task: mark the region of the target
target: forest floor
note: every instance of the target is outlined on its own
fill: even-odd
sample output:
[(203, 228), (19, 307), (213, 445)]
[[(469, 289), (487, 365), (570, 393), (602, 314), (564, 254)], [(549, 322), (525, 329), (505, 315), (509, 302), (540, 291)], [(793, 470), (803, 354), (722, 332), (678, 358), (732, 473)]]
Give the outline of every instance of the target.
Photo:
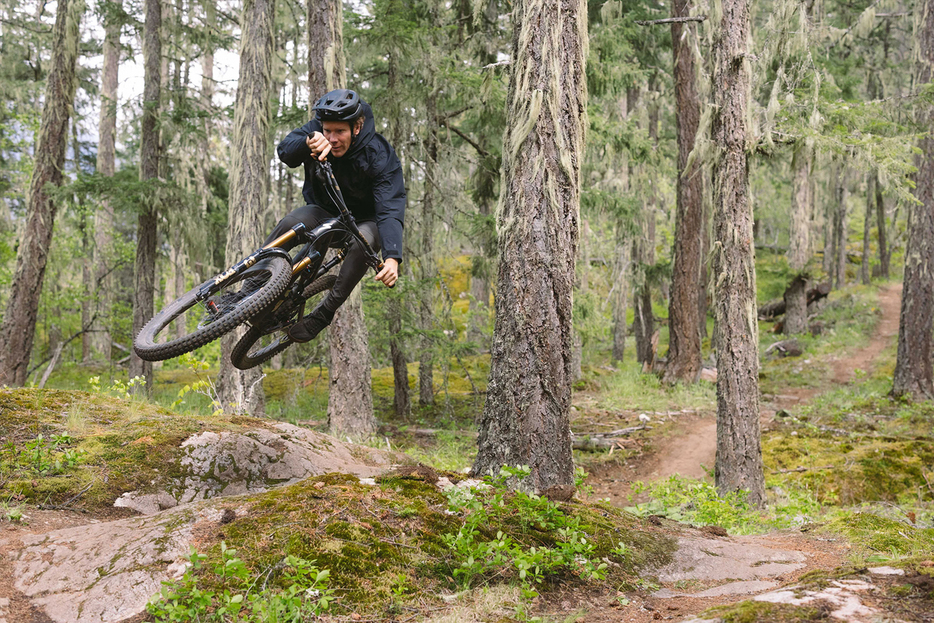
[[(591, 470), (590, 483), (597, 498), (609, 498), (616, 505), (627, 506), (645, 500), (645, 495), (634, 492), (632, 485), (637, 482), (650, 483), (676, 475), (687, 478), (711, 480), (717, 445), (716, 416), (714, 411), (678, 414), (668, 435), (653, 437), (651, 451), (635, 456), (623, 464), (609, 464)], [(902, 284), (891, 284), (879, 291), (878, 303), (881, 318), (868, 344), (852, 351), (842, 353), (831, 361), (830, 383), (824, 388), (807, 388), (791, 385), (772, 395), (764, 396), (761, 405), (761, 426), (764, 431), (771, 426), (779, 410), (796, 410), (823, 392), (852, 383), (858, 370), (868, 373), (897, 338)], [(657, 595), (621, 608), (610, 600), (603, 604), (592, 603), (584, 620), (621, 621), (636, 623), (660, 620), (683, 620), (706, 610), (775, 589), (774, 585), (750, 591), (740, 598), (737, 593), (696, 590), (707, 588), (704, 578), (699, 576), (695, 589), (676, 591), (660, 591)], [(772, 578), (784, 585), (792, 585), (800, 577), (816, 570), (832, 570), (847, 561), (849, 544), (795, 530), (769, 534), (731, 539), (739, 543), (804, 554), (804, 565), (792, 571), (783, 570)], [(902, 620), (897, 616), (878, 613), (867, 617), (856, 614), (841, 616), (845, 620)], [(725, 570), (735, 565), (737, 561), (722, 556), (716, 566)], [(564, 596), (564, 604), (574, 603), (574, 599)], [(717, 575), (719, 569), (708, 570), (711, 576)], [(934, 613), (929, 613), (929, 620), (934, 620)]]
[[(545, 592), (534, 601), (532, 611), (552, 621), (599, 621), (640, 623), (661, 620), (685, 621), (710, 608), (731, 604), (792, 585), (807, 573), (837, 569), (846, 564), (851, 546), (843, 539), (827, 538), (816, 531), (786, 530), (758, 536), (728, 536), (724, 530), (709, 526), (692, 529), (658, 518), (658, 530), (678, 537), (682, 544), (681, 562), (660, 579), (660, 585), (633, 594), (573, 584)], [(632, 483), (661, 481), (672, 475), (710, 481), (716, 450), (715, 409), (698, 409), (649, 414), (653, 422), (659, 422), (659, 434), (632, 440), (633, 449), (622, 460), (599, 462), (588, 466), (589, 497), (607, 500), (623, 508), (647, 499)], [(796, 411), (822, 393), (850, 383), (876, 366), (897, 335), (901, 287), (889, 284), (878, 292), (880, 320), (868, 344), (836, 355), (830, 363), (829, 383), (823, 388), (787, 386), (763, 397), (761, 415), (763, 431), (777, 424), (776, 412)], [(28, 510), (29, 522), (0, 522), (0, 542), (7, 544), (0, 551), (0, 623), (48, 623), (52, 620), (14, 588), (12, 566), (3, 560), (15, 553), (8, 549), (23, 537), (126, 517), (127, 509), (82, 513), (70, 510)], [(894, 605), (895, 601), (877, 598), (864, 586), (848, 593), (842, 584), (830, 590), (838, 592), (818, 598), (821, 619), (831, 614), (838, 620), (857, 621), (891, 620), (934, 621), (934, 613), (906, 613)], [(600, 413), (587, 411), (591, 400), (586, 391), (576, 394), (577, 417), (605, 426), (615, 426), (620, 423), (600, 421)], [(491, 617), (439, 619), (423, 611), (424, 620), (511, 621), (506, 612)], [(858, 581), (881, 584), (893, 581), (884, 575), (877, 576), (864, 572)], [(327, 616), (326, 621), (360, 620), (360, 616)], [(615, 414), (623, 420), (639, 422), (639, 413)], [(704, 564), (693, 564), (690, 556), (706, 556)], [(775, 617), (748, 620), (802, 620)], [(793, 599), (792, 593), (774, 599)], [(139, 616), (125, 621), (149, 620)]]

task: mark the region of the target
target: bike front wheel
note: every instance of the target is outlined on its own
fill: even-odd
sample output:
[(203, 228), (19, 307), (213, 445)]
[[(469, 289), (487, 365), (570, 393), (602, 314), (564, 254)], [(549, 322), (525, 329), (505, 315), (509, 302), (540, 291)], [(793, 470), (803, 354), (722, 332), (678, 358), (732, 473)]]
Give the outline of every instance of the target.
[[(171, 303), (153, 317), (142, 329), (134, 342), (134, 350), (141, 359), (149, 361), (165, 360), (189, 352), (218, 338), (262, 311), (278, 299), (290, 282), (292, 266), (285, 257), (272, 256), (228, 280), (222, 280), (219, 285), (214, 284), (216, 278), (212, 278)], [(197, 297), (204, 287), (209, 287), (210, 296), (202, 301)]]
[[(270, 328), (270, 324), (256, 324), (250, 328), (235, 346), (230, 356), (231, 362), (235, 367), (241, 370), (246, 370), (264, 363), (293, 344), (286, 331), (289, 327), (283, 327), (278, 329)], [(326, 275), (317, 279), (305, 288), (302, 295), (306, 300), (306, 306), (313, 308), (333, 286), (336, 281), (336, 275)]]

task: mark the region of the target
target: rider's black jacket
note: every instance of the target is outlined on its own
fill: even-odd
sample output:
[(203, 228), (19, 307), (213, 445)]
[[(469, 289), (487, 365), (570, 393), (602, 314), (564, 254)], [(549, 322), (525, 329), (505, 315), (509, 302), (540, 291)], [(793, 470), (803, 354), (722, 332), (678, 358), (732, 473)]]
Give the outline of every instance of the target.
[[(393, 148), (386, 139), (375, 131), (374, 117), (370, 106), (363, 102), (364, 122), (362, 130), (354, 139), (346, 154), (340, 158), (328, 157), (348, 208), (358, 221), (375, 220), (379, 231), (383, 259), (394, 258), (402, 262), (403, 225), (407, 199), (401, 165)], [(317, 205), (337, 215), (337, 208), (330, 201), (321, 183), (314, 174), (313, 156), (305, 141), (306, 137), (317, 131), (322, 132), (321, 123), (314, 119), (287, 135), (280, 143), (277, 150), (281, 161), (291, 168), (304, 164), (305, 174), (303, 197), (307, 203)]]

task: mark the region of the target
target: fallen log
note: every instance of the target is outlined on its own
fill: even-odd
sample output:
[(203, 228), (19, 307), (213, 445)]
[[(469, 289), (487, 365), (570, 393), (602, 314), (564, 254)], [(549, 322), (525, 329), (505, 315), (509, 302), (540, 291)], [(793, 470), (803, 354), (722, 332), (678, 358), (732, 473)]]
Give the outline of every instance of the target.
[(572, 431), (572, 445), (573, 449), (582, 450), (602, 450), (618, 448), (623, 448), (631, 440), (619, 438), (637, 431), (652, 429), (643, 423), (642, 425), (621, 429), (605, 433), (576, 433)]
[[(785, 303), (784, 299), (776, 299), (763, 305), (758, 308), (758, 316), (759, 320), (770, 320), (785, 313)], [(831, 290), (831, 285), (828, 281), (817, 285), (807, 291), (807, 305), (828, 296)]]

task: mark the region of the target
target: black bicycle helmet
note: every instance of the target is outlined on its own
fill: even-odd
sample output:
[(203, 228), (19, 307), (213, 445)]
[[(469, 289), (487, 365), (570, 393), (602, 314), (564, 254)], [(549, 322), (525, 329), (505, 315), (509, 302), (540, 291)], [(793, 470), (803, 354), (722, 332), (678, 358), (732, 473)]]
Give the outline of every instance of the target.
[(361, 99), (355, 91), (347, 89), (338, 89), (330, 92), (320, 98), (314, 106), (317, 121), (345, 121), (352, 122), (362, 114), (362, 106)]

